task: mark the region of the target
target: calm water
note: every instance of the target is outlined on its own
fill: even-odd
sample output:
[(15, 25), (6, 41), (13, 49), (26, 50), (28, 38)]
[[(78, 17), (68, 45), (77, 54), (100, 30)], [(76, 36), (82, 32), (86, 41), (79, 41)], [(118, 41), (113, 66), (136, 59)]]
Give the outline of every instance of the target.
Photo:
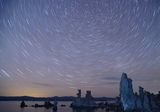
[[(20, 103), (21, 102), (13, 101), (8, 101), (10, 102), (6, 101), (0, 101), (0, 112), (53, 112), (52, 109), (39, 108), (35, 108), (31, 107), (21, 108), (19, 107)], [(99, 109), (92, 111), (85, 111), (83, 110), (84, 111), (80, 110), (82, 111), (78, 110), (80, 111), (71, 110), (73, 109), (69, 107), (69, 106), (71, 102), (58, 102), (58, 111), (56, 112), (106, 112), (104, 108), (104, 111), (103, 109)], [(35, 103), (42, 104), (45, 102), (24, 102), (28, 105), (34, 105)], [(66, 105), (66, 107), (62, 107), (59, 105), (64, 104)]]

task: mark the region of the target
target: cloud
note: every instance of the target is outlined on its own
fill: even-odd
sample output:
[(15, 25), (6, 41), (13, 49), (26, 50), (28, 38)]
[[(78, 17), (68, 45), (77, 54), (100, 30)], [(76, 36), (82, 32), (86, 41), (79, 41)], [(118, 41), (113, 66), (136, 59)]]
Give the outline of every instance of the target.
[(45, 87), (55, 87), (53, 86), (55, 85), (46, 83), (36, 82), (32, 82), (32, 84)]
[(118, 82), (109, 82), (106, 84), (111, 85), (115, 85), (120, 83)]
[(159, 82), (160, 80), (159, 78), (155, 79), (156, 78), (141, 78), (140, 80), (140, 78), (136, 80), (133, 81), (144, 82), (148, 82), (153, 81), (151, 82), (155, 81)]
[(103, 79), (107, 80), (111, 80), (114, 81), (112, 80), (116, 81), (120, 81), (120, 78), (118, 77), (103, 77)]

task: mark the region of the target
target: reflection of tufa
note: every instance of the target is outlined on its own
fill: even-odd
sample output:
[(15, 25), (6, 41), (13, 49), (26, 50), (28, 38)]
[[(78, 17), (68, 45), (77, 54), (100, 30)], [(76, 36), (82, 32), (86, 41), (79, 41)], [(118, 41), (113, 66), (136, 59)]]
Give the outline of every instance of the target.
[(89, 91), (86, 91), (86, 95), (83, 99), (81, 96), (81, 90), (78, 90), (77, 97), (73, 102), (72, 101), (71, 107), (76, 108), (93, 108), (97, 107), (96, 102), (95, 104), (94, 99), (91, 94), (91, 91), (87, 90)]

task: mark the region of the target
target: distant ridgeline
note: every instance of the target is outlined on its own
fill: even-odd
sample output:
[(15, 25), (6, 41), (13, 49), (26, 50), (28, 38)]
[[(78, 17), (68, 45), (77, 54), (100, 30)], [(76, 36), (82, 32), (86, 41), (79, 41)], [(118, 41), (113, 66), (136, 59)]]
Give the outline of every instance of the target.
[[(71, 96), (67, 96), (57, 97), (59, 96), (51, 97), (37, 97), (23, 96), (0, 96), (0, 101), (48, 101), (48, 99), (51, 101), (57, 100), (58, 101), (71, 101), (75, 100), (76, 97)], [(115, 98), (103, 97), (95, 97), (94, 100), (97, 101), (110, 101), (115, 100)]]
[(128, 111), (133, 112), (131, 111), (138, 112), (160, 112), (160, 92), (156, 95), (154, 95), (154, 94), (144, 90), (142, 87), (139, 87), (139, 94), (133, 92), (132, 81), (130, 78), (128, 78), (126, 73), (123, 73), (121, 78), (120, 85), (120, 106), (123, 111), (127, 111), (128, 112)]

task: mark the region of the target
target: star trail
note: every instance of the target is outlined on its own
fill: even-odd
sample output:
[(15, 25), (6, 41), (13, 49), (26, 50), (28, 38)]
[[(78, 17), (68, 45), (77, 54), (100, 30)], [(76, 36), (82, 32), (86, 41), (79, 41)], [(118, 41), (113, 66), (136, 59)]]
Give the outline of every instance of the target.
[(119, 93), (119, 82), (122, 72), (126, 72), (134, 81), (135, 89), (138, 88), (138, 85), (142, 85), (145, 89), (155, 92), (155, 93), (160, 90), (160, 65), (160, 0), (0, 0), (0, 95), (20, 95), (43, 96), (66, 95), (74, 95), (75, 91), (79, 88), (83, 90), (92, 90), (95, 96), (117, 96)]

